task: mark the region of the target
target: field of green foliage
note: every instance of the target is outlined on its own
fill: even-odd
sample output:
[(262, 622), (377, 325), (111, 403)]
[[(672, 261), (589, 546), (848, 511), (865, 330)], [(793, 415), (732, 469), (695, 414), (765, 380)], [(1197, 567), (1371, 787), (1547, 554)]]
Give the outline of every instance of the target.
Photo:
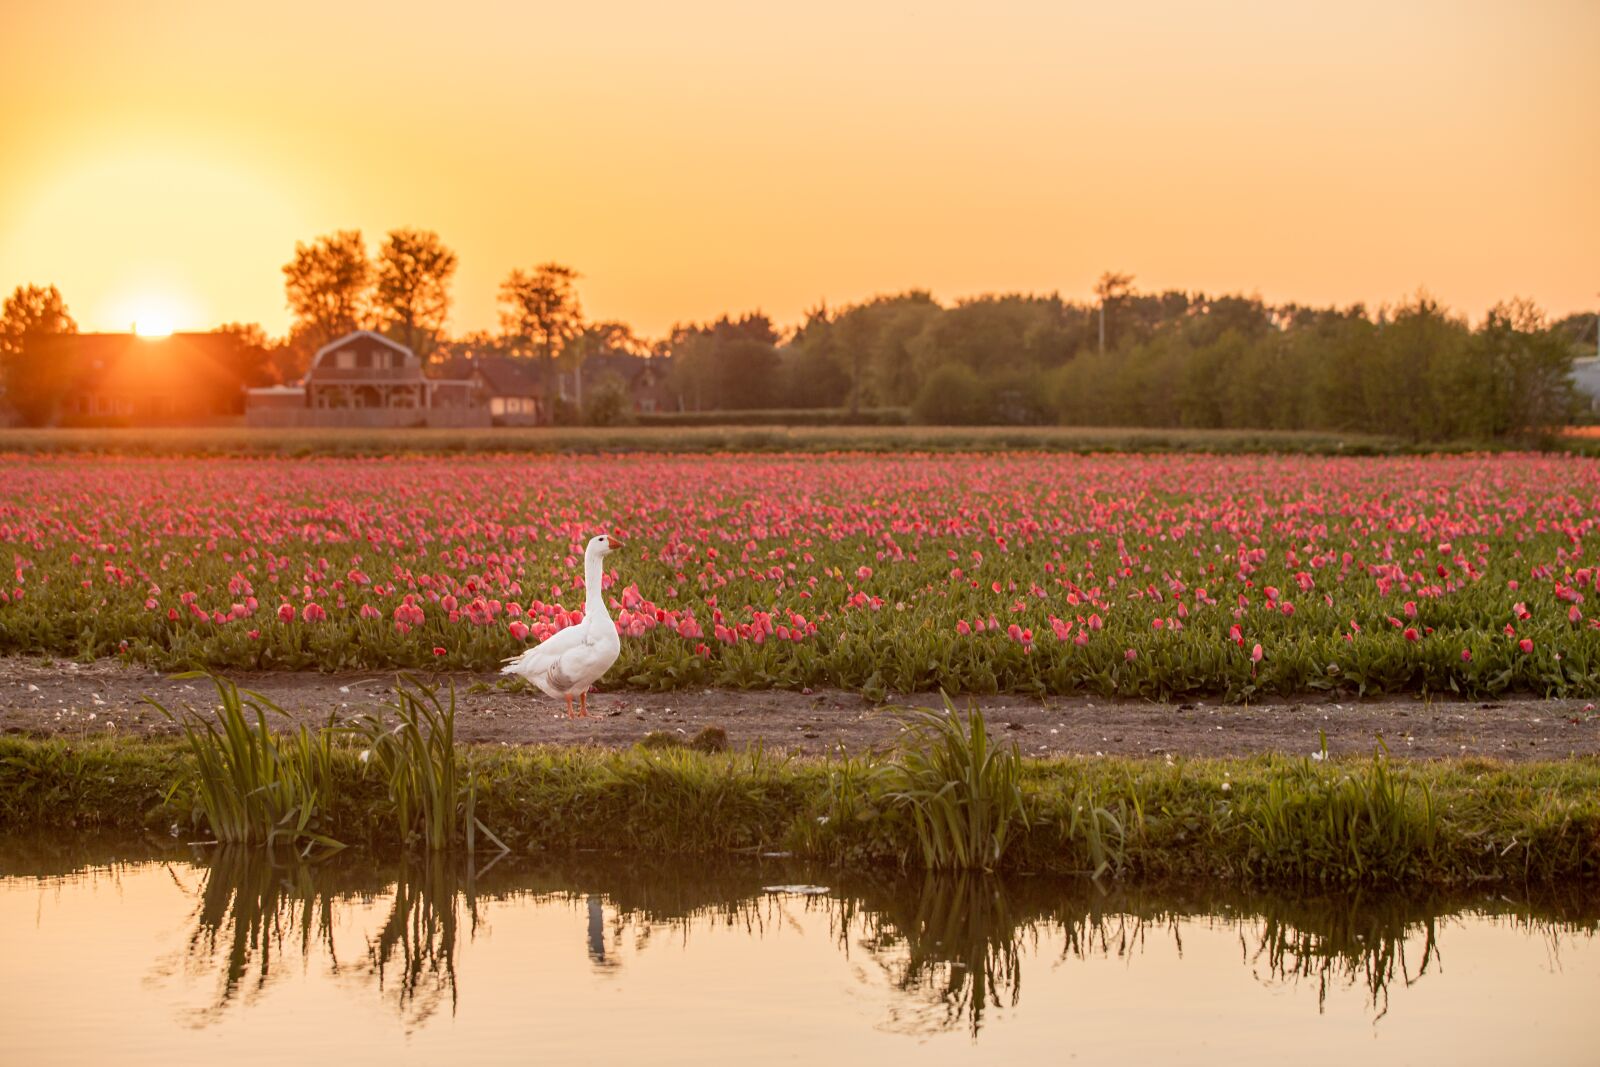
[(623, 656), (603, 684), (646, 688), (843, 686), (868, 692), (1091, 692), (1153, 698), (1207, 692), (1237, 698), (1310, 691), (1589, 694), (1600, 692), (1600, 622), (1587, 602), (1600, 580), (1592, 548), (1600, 515), (1600, 463), (1570, 456), (1346, 457), (994, 453), (981, 455), (423, 456), (385, 458), (140, 458), (61, 455), (5, 457), (0, 512), (8, 579), (0, 589), (0, 652), (124, 657), (173, 669), (487, 669), (581, 616), (583, 542), (606, 529), (628, 543), (607, 562), (606, 596), (623, 635)]

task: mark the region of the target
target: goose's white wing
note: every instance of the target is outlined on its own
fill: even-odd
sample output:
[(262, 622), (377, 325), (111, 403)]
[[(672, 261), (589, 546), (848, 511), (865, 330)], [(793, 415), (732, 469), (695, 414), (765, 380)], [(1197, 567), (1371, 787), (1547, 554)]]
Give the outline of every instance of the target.
[(561, 654), (555, 663), (545, 675), (551, 689), (558, 693), (572, 693), (585, 691), (607, 671), (618, 657), (620, 647), (617, 641), (600, 640), (590, 643), (583, 643)]
[(586, 642), (586, 624), (581, 622), (562, 629), (539, 644), (505, 660), (501, 673), (522, 675), (532, 681), (552, 668), (562, 656)]
[(620, 643), (615, 632), (592, 635), (586, 621), (561, 630), (538, 645), (506, 661), (501, 673), (520, 675), (550, 696), (563, 696), (585, 691), (608, 670), (619, 656)]

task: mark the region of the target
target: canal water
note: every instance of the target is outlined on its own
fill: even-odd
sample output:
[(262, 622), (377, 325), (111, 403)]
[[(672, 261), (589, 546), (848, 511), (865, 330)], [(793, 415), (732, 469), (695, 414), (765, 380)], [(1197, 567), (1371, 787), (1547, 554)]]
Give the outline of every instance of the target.
[(679, 862), (601, 855), (397, 862), (343, 854), (317, 863), (172, 846), (0, 840), (0, 1064), (545, 1064), (890, 1063), (1248, 1063), (1589, 1064), (1600, 1062), (1600, 903), (1591, 896), (1524, 898), (1499, 889), (1461, 896), (1244, 894), (1197, 887), (1131, 887), (1039, 878), (848, 876), (771, 857), (736, 863)]

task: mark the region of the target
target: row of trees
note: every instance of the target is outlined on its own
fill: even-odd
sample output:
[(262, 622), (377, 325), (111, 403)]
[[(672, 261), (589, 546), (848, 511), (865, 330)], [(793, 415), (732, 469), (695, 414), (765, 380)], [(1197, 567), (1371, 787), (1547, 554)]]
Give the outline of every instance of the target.
[(1486, 440), (1529, 435), (1568, 422), (1577, 411), (1571, 376), (1574, 349), (1565, 332), (1550, 327), (1528, 302), (1515, 302), (1494, 308), (1477, 331), (1424, 296), (1375, 321), (1355, 310), (1302, 313), (1284, 329), (1261, 324), (1214, 331), (1199, 323), (1185, 324), (1115, 353), (1082, 355), (1050, 374), (1042, 386), (1051, 417), (1071, 424), (1214, 428), (1312, 429), (1382, 433), (1417, 441)]
[[(360, 231), (342, 231), (299, 244), (283, 271), (292, 324), (287, 338), (274, 342), (258, 326), (232, 325), (242, 385), (298, 378), (316, 348), (355, 328), (379, 329), (435, 364), (459, 355), (498, 355), (530, 360), (552, 396), (554, 372), (609, 353), (659, 357), (677, 407), (700, 410), (900, 408), (929, 423), (1036, 423), (1367, 430), (1423, 439), (1513, 436), (1563, 422), (1574, 413), (1571, 358), (1594, 341), (1594, 316), (1578, 315), (1549, 324), (1526, 301), (1497, 306), (1476, 331), (1425, 296), (1380, 312), (1267, 304), (1258, 298), (1181, 292), (1139, 293), (1128, 274), (1103, 275), (1092, 302), (1072, 302), (1055, 295), (987, 295), (941, 306), (927, 291), (909, 291), (838, 308), (817, 307), (788, 335), (760, 312), (675, 328), (651, 345), (621, 322), (588, 322), (582, 313), (576, 270), (554, 262), (511, 271), (499, 287), (500, 330), (451, 338), (447, 329), (458, 257), (431, 230), (397, 229), (370, 256)], [(46, 372), (24, 357), (32, 338), (75, 328), (57, 291), (30, 286), (13, 293), (0, 322), (0, 370), (16, 407)], [(604, 414), (616, 418), (618, 397), (610, 396)]]
[(1342, 309), (1267, 304), (1255, 297), (1133, 293), (1125, 275), (1107, 275), (1098, 305), (1074, 304), (1053, 296), (985, 296), (941, 309), (925, 292), (878, 299), (831, 313), (815, 311), (780, 353), (790, 394), (811, 405), (909, 406), (915, 421), (938, 424), (1027, 423), (1216, 428), (1295, 428), (1386, 433), (1418, 441), (1503, 438), (1534, 433), (1571, 421), (1580, 406), (1571, 378), (1573, 358), (1593, 351), (1595, 316), (1578, 314), (1551, 324), (1526, 300), (1497, 305), (1476, 330), (1425, 295), (1372, 316), (1361, 306)]

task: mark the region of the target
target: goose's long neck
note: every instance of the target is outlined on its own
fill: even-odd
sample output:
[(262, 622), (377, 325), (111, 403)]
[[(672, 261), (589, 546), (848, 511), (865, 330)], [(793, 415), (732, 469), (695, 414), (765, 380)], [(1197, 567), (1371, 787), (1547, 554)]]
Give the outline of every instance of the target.
[(600, 555), (596, 554), (585, 559), (585, 581), (586, 593), (585, 616), (586, 620), (604, 620), (607, 624), (611, 621), (606, 606), (602, 586), (602, 564)]

